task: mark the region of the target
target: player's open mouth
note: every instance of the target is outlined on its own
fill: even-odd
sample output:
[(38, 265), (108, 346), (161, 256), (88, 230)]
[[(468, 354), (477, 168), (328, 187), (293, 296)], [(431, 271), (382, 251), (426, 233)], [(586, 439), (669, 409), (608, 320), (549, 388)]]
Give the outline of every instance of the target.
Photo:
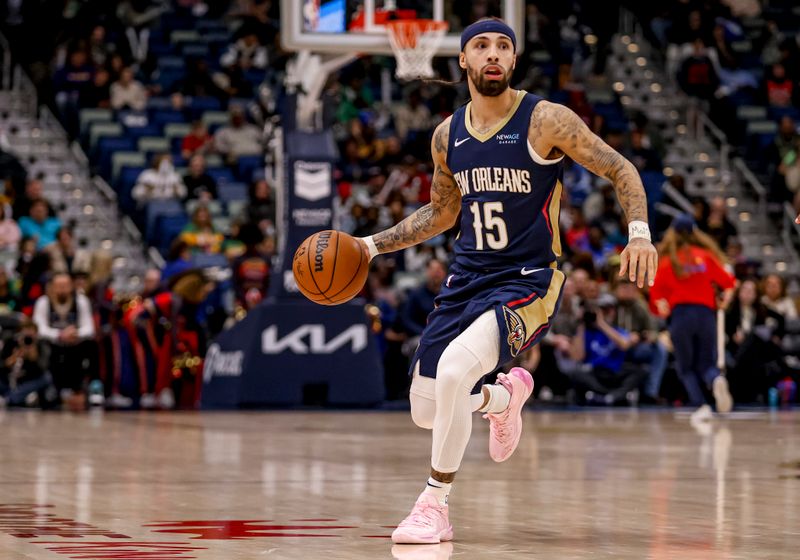
[(489, 66), (485, 68), (484, 73), (485, 76), (491, 79), (497, 79), (502, 78), (503, 74), (502, 69), (498, 66)]

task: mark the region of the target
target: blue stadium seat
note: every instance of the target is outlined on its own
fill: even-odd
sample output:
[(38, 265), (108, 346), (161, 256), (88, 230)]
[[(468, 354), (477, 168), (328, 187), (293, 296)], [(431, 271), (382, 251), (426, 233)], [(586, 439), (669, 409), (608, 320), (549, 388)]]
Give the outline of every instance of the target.
[(135, 150), (135, 139), (127, 137), (101, 137), (97, 145), (97, 149), (95, 159), (97, 163), (100, 174), (108, 180), (111, 175), (111, 159), (114, 152), (119, 151), (131, 151)]
[(248, 184), (237, 182), (232, 182), (224, 184), (218, 186), (218, 195), (220, 200), (225, 202), (236, 201), (243, 201), (249, 199)]
[(263, 169), (264, 165), (264, 158), (260, 155), (254, 156), (244, 156), (239, 158), (237, 164), (239, 181), (250, 182), (253, 177), (253, 173), (257, 170)]
[(193, 256), (192, 261), (193, 266), (200, 268), (221, 267), (228, 267), (228, 260), (223, 254), (201, 254), (203, 253)]
[(157, 226), (161, 217), (172, 216), (180, 216), (187, 217), (182, 203), (177, 200), (158, 200), (149, 202), (146, 207), (145, 228), (145, 237), (152, 245), (158, 238)]
[(155, 233), (157, 242), (151, 243), (164, 255), (166, 255), (174, 239), (180, 234), (184, 227), (189, 223), (188, 215), (184, 214), (162, 215), (158, 218), (155, 229)]
[(230, 169), (226, 168), (209, 168), (205, 171), (218, 183), (230, 183), (234, 182), (234, 177), (233, 173)]
[(139, 175), (147, 168), (142, 166), (124, 166), (121, 170), (118, 178), (114, 186), (118, 196), (118, 200), (120, 207), (124, 212), (129, 213), (133, 212), (135, 208), (135, 203), (132, 198), (131, 194)]
[(126, 136), (136, 139), (147, 136), (157, 137), (162, 135), (162, 131), (163, 129), (160, 123), (149, 123), (148, 125), (140, 127), (126, 127)]
[(192, 120), (200, 119), (205, 111), (218, 111), (222, 109), (222, 104), (219, 99), (212, 97), (192, 97), (190, 105), (190, 111), (192, 116)]
[(163, 125), (169, 123), (179, 123), (186, 122), (186, 117), (181, 111), (171, 110), (154, 110), (151, 116), (151, 120), (153, 124), (158, 124)]
[(155, 83), (161, 86), (163, 91), (170, 91), (176, 88), (178, 82), (184, 81), (185, 75), (185, 68), (166, 68), (159, 71)]

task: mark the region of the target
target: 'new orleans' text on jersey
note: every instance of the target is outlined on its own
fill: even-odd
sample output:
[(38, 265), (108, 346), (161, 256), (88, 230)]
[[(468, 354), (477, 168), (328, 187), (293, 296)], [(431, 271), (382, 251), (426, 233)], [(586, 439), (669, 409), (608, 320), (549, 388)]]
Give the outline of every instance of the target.
[(455, 245), (455, 262), (465, 268), (477, 271), (494, 271), (520, 267), (552, 267), (560, 254), (559, 218), (563, 171), (561, 163), (563, 158), (548, 160), (535, 152), (528, 140), (528, 130), (533, 110), (542, 98), (521, 90), (507, 117), (491, 130), (481, 134), (472, 127), (470, 116), (471, 103), (458, 109), (451, 119), (447, 163), (462, 195), (460, 233)]

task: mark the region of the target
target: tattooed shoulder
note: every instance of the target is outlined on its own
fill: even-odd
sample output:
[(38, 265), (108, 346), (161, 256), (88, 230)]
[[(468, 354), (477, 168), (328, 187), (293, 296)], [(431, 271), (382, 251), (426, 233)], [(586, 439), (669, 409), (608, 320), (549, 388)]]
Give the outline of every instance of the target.
[(432, 146), (432, 156), (437, 160), (437, 156), (443, 160), (446, 159), (449, 137), (450, 125), (452, 117), (449, 117), (437, 126), (434, 132)]
[(559, 112), (560, 109), (566, 109), (565, 107), (543, 100), (538, 103), (531, 114), (528, 137), (530, 143), (539, 153), (546, 154), (555, 158), (563, 155), (563, 151), (556, 146), (557, 142), (553, 142), (554, 127), (554, 125), (560, 117)]

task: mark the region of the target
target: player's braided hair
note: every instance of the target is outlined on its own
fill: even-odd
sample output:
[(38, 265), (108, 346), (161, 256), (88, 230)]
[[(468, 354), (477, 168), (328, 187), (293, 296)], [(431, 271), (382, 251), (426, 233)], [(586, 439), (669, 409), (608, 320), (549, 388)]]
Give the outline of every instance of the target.
[[(467, 79), (467, 73), (466, 69), (462, 69), (460, 79), (452, 81), (434, 78), (428, 79), (422, 79), (423, 83), (451, 87), (456, 87), (460, 84), (465, 83)], [(490, 21), (495, 20), (503, 22), (501, 18), (492, 16), (488, 17), (484, 17), (473, 23), (478, 23), (484, 21)]]

